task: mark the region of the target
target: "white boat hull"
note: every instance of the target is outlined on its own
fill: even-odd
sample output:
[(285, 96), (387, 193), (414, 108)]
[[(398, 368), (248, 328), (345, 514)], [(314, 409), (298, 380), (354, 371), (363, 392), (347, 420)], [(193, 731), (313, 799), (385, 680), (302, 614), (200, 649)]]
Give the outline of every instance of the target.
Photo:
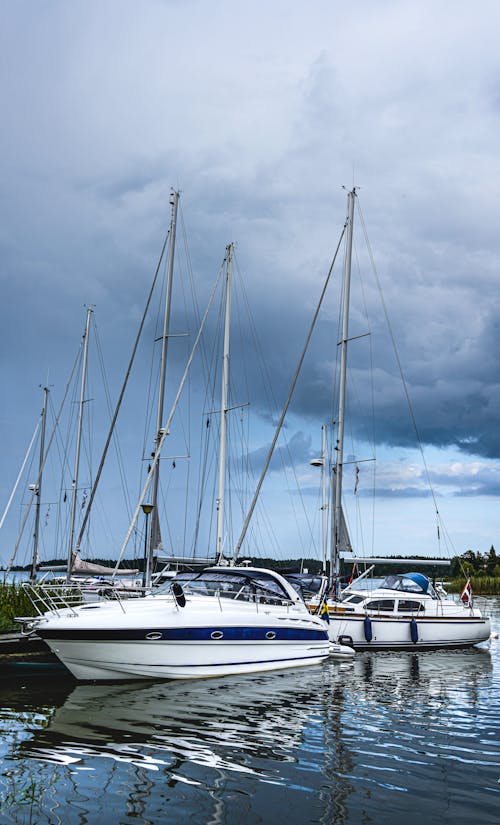
[(124, 680), (149, 678), (174, 679), (206, 678), (267, 671), (322, 663), (328, 654), (328, 643), (281, 643), (275, 644), (233, 643), (158, 643), (154, 645), (139, 642), (105, 643), (46, 640), (49, 646), (77, 680)]
[(361, 614), (347, 616), (330, 612), (329, 636), (332, 641), (337, 641), (340, 636), (351, 637), (354, 650), (390, 650), (399, 649), (404, 650), (450, 648), (462, 648), (469, 647), (487, 640), (491, 632), (489, 619), (481, 617), (422, 617), (414, 619), (413, 632), (412, 637), (412, 619), (407, 617), (385, 617), (370, 616), (371, 640), (368, 640), (365, 630), (365, 616)]
[(88, 605), (65, 613), (47, 614), (37, 623), (37, 632), (77, 680), (184, 679), (213, 677), (266, 671), (317, 664), (328, 658), (330, 645), (324, 622), (316, 617), (310, 616), (305, 608), (263, 606), (202, 597), (189, 598), (185, 609), (177, 608), (172, 599), (153, 597), (149, 599), (134, 599), (123, 603)]

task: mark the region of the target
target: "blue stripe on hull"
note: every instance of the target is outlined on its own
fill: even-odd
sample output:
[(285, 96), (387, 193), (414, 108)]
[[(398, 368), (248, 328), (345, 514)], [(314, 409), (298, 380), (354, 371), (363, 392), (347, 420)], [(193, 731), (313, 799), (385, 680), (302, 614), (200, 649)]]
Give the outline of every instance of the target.
[[(301, 641), (327, 641), (327, 630), (272, 627), (253, 628), (245, 627), (181, 628), (161, 629), (157, 627), (152, 628), (112, 630), (69, 629), (53, 630), (40, 627), (36, 633), (43, 639), (56, 639), (62, 641), (142, 641), (147, 639), (148, 634), (161, 634), (161, 637), (146, 640), (152, 642), (173, 641), (222, 641), (284, 641), (288, 642)], [(211, 638), (213, 632), (222, 633), (221, 637), (215, 640)], [(274, 633), (272, 640), (267, 638), (268, 633)]]

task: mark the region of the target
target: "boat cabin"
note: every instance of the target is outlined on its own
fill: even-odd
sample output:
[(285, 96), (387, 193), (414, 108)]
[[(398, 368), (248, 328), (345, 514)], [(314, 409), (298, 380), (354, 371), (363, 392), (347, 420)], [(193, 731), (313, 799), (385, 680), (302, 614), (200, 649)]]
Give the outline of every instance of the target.
[[(172, 581), (181, 586), (186, 595), (217, 596), (215, 597), (279, 605), (299, 601), (300, 599), (289, 584), (271, 572), (263, 570), (244, 568), (211, 568), (198, 572), (179, 572)], [(159, 588), (164, 592), (171, 584)]]

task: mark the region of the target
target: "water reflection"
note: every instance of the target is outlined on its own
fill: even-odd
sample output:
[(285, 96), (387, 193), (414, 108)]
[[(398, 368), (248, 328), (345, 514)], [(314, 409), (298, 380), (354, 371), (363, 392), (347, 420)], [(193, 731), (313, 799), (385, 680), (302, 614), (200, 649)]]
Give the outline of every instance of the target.
[[(500, 725), (493, 661), (498, 661), (498, 648), (428, 653), (361, 653), (350, 663), (333, 662), (303, 670), (190, 682), (76, 685), (60, 668), (31, 679), (27, 673), (0, 683), (0, 720), (4, 733), (2, 744), (3, 790), (3, 821), (23, 821), (18, 812), (34, 805), (34, 821), (119, 823), (176, 822), (189, 815), (195, 821), (216, 823), (263, 822), (273, 806), (273, 823), (346, 823), (377, 821), (369, 816), (375, 802), (384, 809), (385, 822), (417, 822), (407, 810), (418, 797), (420, 808), (428, 804), (431, 819), (437, 810), (445, 822), (475, 775), (481, 765), (481, 792), (498, 796), (500, 769), (496, 747)], [(488, 798), (482, 809), (484, 823), (495, 822)]]
[(468, 685), (471, 689), (492, 671), (492, 661), (489, 647), (433, 652), (383, 652), (375, 654), (367, 653), (358, 654), (353, 664), (353, 676), (359, 688), (376, 700), (384, 700), (389, 696), (393, 699), (401, 696), (407, 699), (410, 694), (427, 700), (435, 693), (449, 695), (458, 686)]
[[(341, 672), (324, 706), (326, 771), (331, 789), (323, 793), (324, 811), (321, 822), (361, 821), (371, 807), (376, 796), (395, 795), (391, 801), (395, 819), (391, 818), (390, 806), (379, 812), (384, 821), (416, 822), (424, 785), (430, 798), (442, 792), (447, 779), (443, 772), (439, 773), (440, 790), (435, 790), (436, 762), (441, 761), (441, 750), (449, 745), (444, 739), (458, 739), (463, 729), (463, 719), (470, 716), (469, 708), (477, 706), (481, 688), (489, 684), (493, 670), (492, 657), (488, 648), (463, 651), (446, 651), (427, 653), (358, 653), (349, 673)], [(419, 800), (415, 803), (415, 820), (408, 810), (408, 796), (414, 796)], [(470, 754), (472, 763), (478, 756)]]
[(279, 779), (279, 771), (266, 772), (259, 765), (259, 761), (271, 760), (276, 764), (290, 759), (290, 753), (297, 745), (324, 684), (324, 674), (317, 668), (312, 680), (299, 671), (280, 674), (189, 682), (135, 683), (131, 685), (84, 684), (76, 686), (61, 706), (51, 714), (48, 726), (36, 731), (32, 740), (23, 744), (22, 754), (53, 761), (78, 763), (90, 756), (100, 755), (119, 761), (128, 761), (154, 771), (162, 767), (190, 762), (199, 766), (257, 774), (262, 779)]

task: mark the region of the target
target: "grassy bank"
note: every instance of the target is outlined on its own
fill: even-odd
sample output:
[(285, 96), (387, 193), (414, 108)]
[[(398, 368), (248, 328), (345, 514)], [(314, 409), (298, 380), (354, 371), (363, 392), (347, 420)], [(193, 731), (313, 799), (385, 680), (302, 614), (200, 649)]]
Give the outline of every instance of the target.
[(25, 589), (19, 584), (0, 584), (0, 632), (8, 632), (16, 630), (20, 630), (20, 625), (16, 624), (13, 620), (15, 616), (30, 616), (35, 614), (34, 608), (26, 593)]
[[(500, 595), (500, 577), (494, 576), (471, 576), (471, 582), (472, 590), (474, 595)], [(462, 577), (453, 579), (446, 582), (446, 588), (449, 593), (461, 593), (465, 584), (463, 576)]]

